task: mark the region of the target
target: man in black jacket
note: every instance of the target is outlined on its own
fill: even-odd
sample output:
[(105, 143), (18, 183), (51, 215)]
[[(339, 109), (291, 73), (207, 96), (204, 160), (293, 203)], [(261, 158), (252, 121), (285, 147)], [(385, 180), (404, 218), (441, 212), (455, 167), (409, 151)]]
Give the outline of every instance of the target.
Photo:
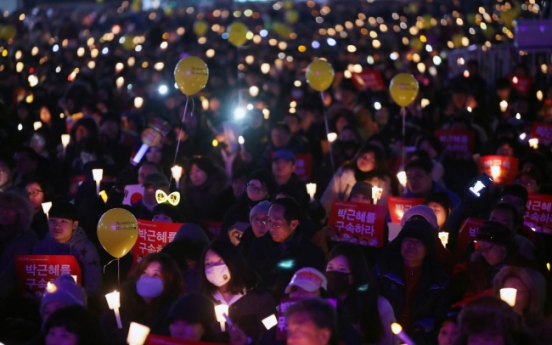
[(279, 301), (284, 294), (284, 290), (295, 272), (300, 268), (309, 267), (324, 271), (326, 262), (322, 249), (301, 233), (299, 221), (301, 217), (301, 207), (291, 199), (284, 198), (275, 200), (269, 211), (269, 230), (265, 235), (254, 240), (249, 251), (248, 260), (250, 264), (262, 278), (264, 286), (272, 293), (275, 301)]

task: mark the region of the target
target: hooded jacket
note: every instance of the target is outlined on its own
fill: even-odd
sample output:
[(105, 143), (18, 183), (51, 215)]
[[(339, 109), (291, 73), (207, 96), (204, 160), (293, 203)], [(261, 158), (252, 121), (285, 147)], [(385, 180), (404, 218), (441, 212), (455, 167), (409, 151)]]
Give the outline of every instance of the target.
[(8, 296), (16, 286), (15, 265), (15, 255), (21, 255), (30, 254), (31, 250), (38, 240), (37, 235), (32, 230), (28, 229), (29, 230), (22, 231), (4, 244), (0, 244), (0, 283), (0, 300)]
[(85, 232), (81, 227), (77, 227), (70, 240), (64, 243), (60, 243), (53, 238), (49, 232), (43, 240), (42, 240), (33, 247), (32, 254), (41, 255), (73, 255), (77, 260), (81, 268), (83, 277), (83, 285), (88, 296), (93, 296), (99, 294), (102, 283), (102, 274), (100, 260), (96, 247), (87, 238)]

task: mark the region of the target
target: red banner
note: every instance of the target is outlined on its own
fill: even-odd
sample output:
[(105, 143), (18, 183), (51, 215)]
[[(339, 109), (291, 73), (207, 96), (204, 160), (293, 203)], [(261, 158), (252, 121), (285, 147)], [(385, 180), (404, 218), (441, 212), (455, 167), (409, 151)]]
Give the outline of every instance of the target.
[(60, 276), (64, 274), (69, 274), (77, 277), (76, 282), (82, 285), (82, 276), (81, 269), (75, 257), (71, 255), (16, 255), (15, 262), (16, 276), (19, 293), (23, 296), (42, 296), (46, 287), (47, 283), (55, 280)]
[(328, 225), (333, 226), (337, 231), (339, 236), (331, 239), (341, 242), (349, 242), (365, 246), (376, 247), (383, 247), (384, 241), (384, 230), (386, 218), (386, 212), (385, 207), (370, 204), (342, 201), (335, 201), (332, 206)]
[(221, 345), (217, 343), (198, 342), (194, 341), (177, 339), (159, 335), (149, 334), (146, 340), (145, 345)]
[[(504, 156), (493, 155), (489, 156), (485, 156), (481, 157), (479, 164), (479, 173), (485, 172), (492, 177), (495, 183), (509, 184), (513, 183), (518, 173), (518, 159), (514, 157)], [(498, 167), (496, 172), (493, 167)]]
[(552, 125), (544, 123), (534, 122), (532, 126), (530, 137), (531, 139), (535, 138), (539, 140), (539, 144), (548, 145), (552, 142)]
[(479, 228), (485, 221), (480, 219), (471, 218), (467, 218), (464, 222), (460, 230), (457, 244), (456, 255), (457, 259), (460, 259), (463, 255), (467, 247), (471, 242), (475, 240), (476, 233)]
[(435, 135), (443, 144), (446, 149), (446, 151), (455, 157), (463, 159), (470, 159), (474, 151), (475, 141), (475, 135), (473, 130), (451, 129), (444, 129), (442, 130), (436, 130)]
[(521, 95), (526, 97), (529, 93), (531, 89), (532, 85), (532, 78), (526, 76), (522, 76), (510, 74), (506, 76), (511, 80), (513, 88)]
[(133, 248), (133, 262), (136, 264), (145, 256), (150, 253), (155, 253), (160, 252), (165, 245), (173, 241), (178, 230), (184, 223), (172, 223), (156, 222), (138, 219), (139, 236)]
[(388, 206), (391, 219), (392, 223), (400, 224), (403, 216), (406, 211), (414, 206), (423, 204), (424, 200), (423, 198), (408, 198), (388, 196)]
[(201, 220), (199, 222), (200, 225), (204, 230), (207, 234), (210, 239), (215, 239), (219, 238), (220, 232), (222, 226), (222, 222), (217, 221)]
[(356, 88), (360, 90), (367, 90), (369, 89), (373, 91), (379, 91), (386, 90), (386, 87), (383, 81), (379, 70), (375, 69), (368, 69), (370, 70), (365, 70), (359, 73), (352, 72), (352, 80)]
[(552, 234), (552, 196), (549, 195), (535, 194), (530, 193), (529, 196), (524, 217), (524, 223), (535, 231), (550, 234)]

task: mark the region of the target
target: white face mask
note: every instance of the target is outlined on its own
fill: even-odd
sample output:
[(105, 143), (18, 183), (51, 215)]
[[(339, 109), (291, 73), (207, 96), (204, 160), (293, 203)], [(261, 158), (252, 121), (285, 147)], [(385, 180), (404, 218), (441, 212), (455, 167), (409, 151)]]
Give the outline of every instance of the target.
[(230, 280), (231, 276), (227, 266), (228, 265), (222, 264), (205, 269), (205, 272), (207, 280), (217, 287), (220, 287), (226, 284)]
[(157, 297), (161, 295), (163, 291), (163, 282), (161, 279), (153, 277), (144, 276), (140, 277), (136, 283), (136, 289), (139, 296), (146, 298), (153, 298)]

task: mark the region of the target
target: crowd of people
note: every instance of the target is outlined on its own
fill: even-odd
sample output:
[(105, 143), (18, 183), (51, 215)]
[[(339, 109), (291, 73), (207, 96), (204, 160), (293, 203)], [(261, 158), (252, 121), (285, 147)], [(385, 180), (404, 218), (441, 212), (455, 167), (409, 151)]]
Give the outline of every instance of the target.
[[(126, 344), (131, 321), (150, 327), (150, 334), (186, 340), (236, 345), (257, 344), (321, 345), (400, 344), (408, 336), (416, 344), (552, 344), (551, 230), (546, 219), (533, 228), (523, 223), (531, 194), (551, 195), (552, 155), (550, 143), (528, 144), (533, 123), (552, 126), (552, 85), (546, 84), (548, 70), (521, 56), (508, 74), (491, 81), (477, 60), (461, 60), (466, 69), (458, 75), (450, 75), (446, 60), (449, 50), (473, 44), (489, 48), (512, 41), (511, 13), (532, 19), (539, 8), (532, 2), (453, 1), (340, 2), (332, 4), (282, 2), (211, 7), (178, 6), (138, 13), (128, 1), (83, 8), (76, 6), (8, 13), (0, 18), (0, 230), (0, 342), (7, 344)], [(171, 242), (134, 262), (130, 252), (115, 265), (97, 235), (98, 221), (106, 210), (125, 208), (139, 220), (182, 224)], [(389, 207), (389, 197), (417, 198), (424, 201), (403, 213), (399, 233), (392, 233), (388, 212), (383, 230), (383, 243), (345, 239), (328, 220), (336, 200)], [(16, 255), (73, 255), (83, 274), (79, 282), (66, 273), (50, 283), (39, 296), (24, 295), (17, 282)], [(209, 82), (199, 94), (187, 97), (174, 87), (173, 66), (185, 56), (200, 56), (209, 66)], [(494, 181), (471, 192), (482, 181), (479, 158), (490, 155), (517, 158), (513, 182)], [(412, 74), (420, 84), (415, 102), (402, 109), (394, 103), (386, 86), (400, 72)], [(316, 93), (305, 80), (305, 67), (316, 58), (326, 58), (336, 75), (328, 91)], [(442, 129), (469, 131), (474, 138), (468, 153), (460, 155), (434, 134)], [(237, 19), (249, 28), (246, 45), (233, 47), (224, 28)], [(132, 161), (142, 145), (142, 133), (149, 128), (163, 133), (137, 162)], [(379, 77), (385, 89), (363, 88), (354, 78), (365, 70)], [(468, 243), (461, 243), (461, 227), (468, 217), (483, 220)], [(120, 324), (103, 295), (120, 290)], [(129, 185), (143, 186), (142, 199), (127, 201)], [(502, 288), (517, 289), (513, 304), (500, 299)], [(228, 305), (226, 326), (219, 318), (214, 305)], [(183, 175), (175, 180), (171, 167), (183, 166)], [(102, 180), (96, 183), (92, 169), (103, 169)], [(395, 336), (391, 325), (401, 324), (403, 332)], [(268, 328), (264, 321), (275, 316), (277, 323)], [(448, 233), (448, 242), (440, 241), (439, 233)], [(307, 190), (308, 183), (316, 183), (316, 192)], [(158, 190), (167, 196), (159, 202)]]

